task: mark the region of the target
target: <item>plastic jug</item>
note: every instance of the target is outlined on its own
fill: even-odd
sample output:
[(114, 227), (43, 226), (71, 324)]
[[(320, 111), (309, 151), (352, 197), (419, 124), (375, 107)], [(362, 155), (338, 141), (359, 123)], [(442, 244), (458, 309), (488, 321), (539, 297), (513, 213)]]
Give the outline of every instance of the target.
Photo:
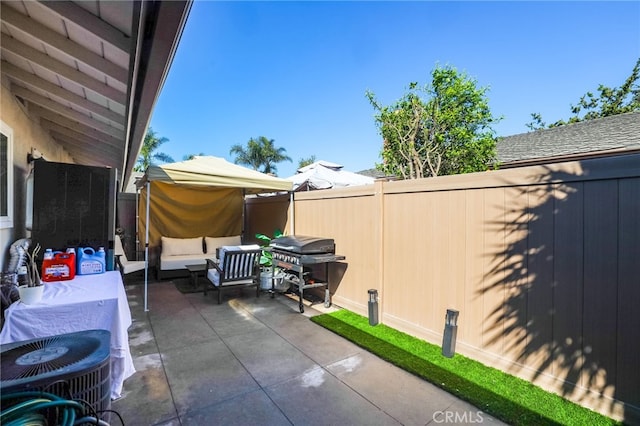
[(100, 274), (105, 272), (106, 255), (102, 246), (97, 253), (93, 248), (89, 247), (84, 248), (80, 247), (77, 253), (77, 274), (79, 275)]
[(62, 252), (54, 252), (50, 249), (45, 250), (42, 266), (41, 280), (45, 282), (70, 280), (74, 278), (76, 273), (76, 258), (75, 253), (71, 252), (64, 253)]
[(76, 260), (77, 262), (75, 248), (67, 248), (66, 253), (70, 255), (71, 258), (69, 262), (70, 267), (72, 270), (72, 275), (75, 276), (76, 274)]

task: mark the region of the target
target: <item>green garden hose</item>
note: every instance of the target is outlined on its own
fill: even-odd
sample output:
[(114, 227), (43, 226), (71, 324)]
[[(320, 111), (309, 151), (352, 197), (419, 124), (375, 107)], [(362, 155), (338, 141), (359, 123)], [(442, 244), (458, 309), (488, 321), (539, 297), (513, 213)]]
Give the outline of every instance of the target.
[(86, 407), (77, 401), (65, 399), (50, 393), (38, 391), (27, 391), (7, 394), (0, 396), (3, 408), (8, 401), (13, 404), (0, 412), (0, 423), (4, 426), (39, 426), (48, 424), (46, 417), (42, 413), (51, 412), (48, 410), (53, 410), (56, 414), (56, 426), (72, 426), (86, 424), (95, 424), (101, 426), (109, 426), (109, 424), (103, 420), (99, 419), (95, 416), (88, 416), (84, 415), (78, 419), (78, 414), (83, 414)]

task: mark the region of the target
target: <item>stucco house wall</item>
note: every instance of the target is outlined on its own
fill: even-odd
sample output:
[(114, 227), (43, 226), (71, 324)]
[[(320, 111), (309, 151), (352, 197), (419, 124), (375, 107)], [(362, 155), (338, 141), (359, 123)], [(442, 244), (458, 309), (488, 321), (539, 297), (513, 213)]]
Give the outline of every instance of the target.
[(13, 227), (0, 228), (0, 270), (4, 271), (9, 259), (9, 247), (15, 240), (29, 236), (25, 225), (27, 197), (27, 179), (32, 169), (32, 165), (27, 163), (27, 156), (33, 148), (41, 152), (48, 161), (75, 163), (74, 159), (41, 128), (38, 117), (30, 115), (26, 107), (16, 98), (12, 95), (7, 87), (9, 83), (3, 79), (1, 84), (0, 103), (0, 120), (13, 131), (12, 155), (13, 187), (13, 195), (11, 201), (13, 205)]

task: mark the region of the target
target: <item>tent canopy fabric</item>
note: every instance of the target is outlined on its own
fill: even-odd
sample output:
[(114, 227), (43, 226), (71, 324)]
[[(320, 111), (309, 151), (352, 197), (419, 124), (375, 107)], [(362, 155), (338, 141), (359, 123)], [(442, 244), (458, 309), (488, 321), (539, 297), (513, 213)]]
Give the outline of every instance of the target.
[(326, 189), (353, 186), (373, 184), (374, 180), (373, 178), (344, 170), (342, 165), (321, 160), (299, 169), (297, 174), (286, 178), (293, 182), (294, 191)]
[[(160, 181), (151, 181), (150, 186), (150, 193), (149, 206), (150, 210), (149, 225), (149, 246), (153, 248), (160, 246), (161, 237), (188, 238), (207, 236), (215, 237), (220, 236), (240, 235), (243, 227), (243, 190), (239, 188), (211, 187), (188, 185), (177, 185)], [(146, 212), (147, 196), (147, 187), (140, 190), (139, 211)], [(142, 214), (138, 219), (138, 229), (143, 230), (147, 229), (146, 215)], [(156, 249), (152, 249), (151, 264), (157, 264), (157, 258), (159, 254)]]
[(275, 177), (237, 165), (231, 163), (222, 158), (210, 156), (195, 156), (193, 159), (179, 162), (149, 167), (143, 177), (137, 183), (138, 188), (142, 187), (147, 181), (160, 181), (183, 185), (235, 188), (243, 188), (246, 193), (253, 193), (283, 191), (292, 191), (292, 181)]

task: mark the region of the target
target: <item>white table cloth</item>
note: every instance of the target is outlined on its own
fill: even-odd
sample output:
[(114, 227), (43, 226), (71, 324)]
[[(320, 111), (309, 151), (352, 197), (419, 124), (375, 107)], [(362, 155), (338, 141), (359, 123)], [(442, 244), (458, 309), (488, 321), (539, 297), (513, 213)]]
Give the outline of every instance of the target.
[(129, 346), (128, 329), (132, 323), (130, 310), (121, 276), (118, 271), (109, 271), (103, 274), (87, 275), (77, 275), (73, 280), (44, 283), (43, 297), (40, 303), (27, 305), (21, 302), (14, 302), (5, 312), (5, 323), (0, 334), (0, 344), (4, 344), (91, 329), (103, 329), (111, 332), (110, 352), (111, 362), (111, 398), (116, 399), (121, 396), (124, 380), (134, 374), (135, 370)]

